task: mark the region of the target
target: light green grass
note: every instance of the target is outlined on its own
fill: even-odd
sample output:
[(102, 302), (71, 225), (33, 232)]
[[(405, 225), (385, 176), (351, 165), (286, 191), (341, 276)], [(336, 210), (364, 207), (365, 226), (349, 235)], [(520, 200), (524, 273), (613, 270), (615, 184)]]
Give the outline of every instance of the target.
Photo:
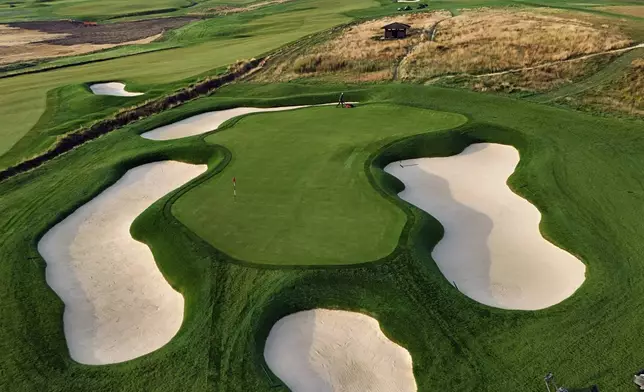
[[(241, 119), (232, 127), (208, 137), (206, 142), (223, 146), (232, 152), (233, 160), (224, 172), (186, 195), (175, 204), (173, 211), (180, 220), (215, 247), (238, 259), (251, 262), (286, 265), (351, 264), (376, 260), (393, 252), (406, 220), (404, 213), (374, 190), (366, 176), (364, 164), (370, 154), (388, 142), (404, 136), (452, 128), (464, 123), (466, 119), (459, 115), (391, 105), (369, 105), (345, 110), (327, 106), (286, 112), (252, 115)], [(237, 178), (238, 197), (233, 199), (231, 178)]]
[[(96, 63), (0, 79), (0, 117), (3, 125), (0, 129), (0, 156), (6, 153), (34, 127), (45, 110), (47, 91), (67, 85), (99, 81), (121, 80), (132, 83), (144, 91), (154, 90), (159, 94), (177, 87), (176, 82), (202, 74), (242, 59), (254, 57), (304, 36), (351, 20), (342, 13), (354, 9), (368, 7), (378, 4), (370, 0), (360, 0), (349, 2), (338, 0), (305, 0), (278, 8), (279, 13), (264, 14), (265, 10), (246, 15), (208, 20), (184, 27), (169, 37), (169, 44), (183, 43), (185, 47), (127, 57)], [(21, 148), (8, 157), (0, 158), (0, 168), (14, 163), (18, 160), (34, 154), (35, 150)], [(244, 22), (244, 36), (232, 35), (228, 32), (239, 22)], [(49, 144), (54, 140), (45, 135), (36, 134), (34, 138), (43, 137), (38, 142), (39, 146)], [(131, 100), (123, 99), (122, 106), (128, 106)], [(69, 113), (81, 117), (88, 113)], [(85, 97), (90, 98), (90, 93), (85, 91)]]
[(46, 1), (32, 0), (0, 0), (0, 22), (23, 20), (40, 20), (72, 18), (90, 20), (103, 20), (131, 16), (141, 16), (150, 15), (161, 16), (178, 15), (195, 10), (222, 5), (241, 5), (251, 3), (258, 0), (156, 0), (152, 1), (140, 0), (50, 0)]

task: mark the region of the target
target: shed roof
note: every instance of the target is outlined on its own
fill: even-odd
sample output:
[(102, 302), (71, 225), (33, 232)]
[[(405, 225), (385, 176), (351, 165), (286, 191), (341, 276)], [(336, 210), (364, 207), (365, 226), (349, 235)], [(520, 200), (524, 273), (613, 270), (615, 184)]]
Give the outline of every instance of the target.
[(411, 27), (412, 26), (403, 23), (395, 22), (390, 24), (389, 24), (382, 27), (382, 29), (407, 29)]

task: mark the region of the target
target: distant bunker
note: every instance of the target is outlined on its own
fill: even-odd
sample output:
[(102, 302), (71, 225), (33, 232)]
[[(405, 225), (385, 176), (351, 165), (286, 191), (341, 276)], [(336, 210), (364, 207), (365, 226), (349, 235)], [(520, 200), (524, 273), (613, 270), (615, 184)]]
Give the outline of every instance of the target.
[(408, 31), (411, 27), (411, 26), (403, 23), (396, 22), (385, 25), (381, 28), (384, 30), (384, 39), (403, 39), (407, 37)]

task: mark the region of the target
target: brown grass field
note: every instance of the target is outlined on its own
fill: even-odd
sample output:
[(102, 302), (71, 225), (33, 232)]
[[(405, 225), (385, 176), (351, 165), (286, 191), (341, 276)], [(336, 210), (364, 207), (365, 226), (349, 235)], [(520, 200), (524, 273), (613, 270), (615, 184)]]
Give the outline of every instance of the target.
[(553, 13), (543, 13), (507, 10), (493, 10), (484, 9), (469, 11), (441, 23), (434, 42), (421, 42), (405, 59), (401, 65), (401, 78), (420, 80), (453, 73), (479, 74), (533, 66), (564, 60), (588, 54), (602, 52), (627, 46), (632, 43), (631, 39), (616, 28), (609, 25), (598, 26), (586, 21), (561, 17)]
[(62, 38), (68, 36), (68, 34), (56, 34), (32, 30), (23, 29), (16, 27), (12, 27), (5, 25), (0, 25), (0, 47), (14, 46), (18, 46), (36, 42)]
[[(278, 60), (261, 75), (260, 80), (290, 80), (298, 78), (316, 78), (341, 81), (375, 81), (395, 79), (419, 82), (426, 82), (445, 75), (462, 75), (461, 82), (468, 76), (544, 65), (544, 68), (479, 80), (465, 85), (475, 89), (492, 91), (521, 90), (544, 91), (572, 81), (597, 70), (601, 60), (577, 61), (566, 64), (550, 64), (560, 61), (628, 46), (634, 42), (618, 23), (607, 23), (606, 17), (586, 15), (550, 9), (476, 9), (464, 11), (454, 18), (447, 11), (403, 15), (370, 21), (344, 29), (327, 41), (288, 54)], [(403, 22), (412, 26), (411, 36), (402, 40), (381, 40), (382, 26), (393, 21)], [(429, 38), (435, 25), (434, 41)]]
[[(451, 16), (447, 11), (426, 13), (409, 14), (369, 21), (346, 29), (333, 39), (308, 50), (303, 54), (282, 62), (268, 75), (263, 76), (272, 79), (290, 79), (301, 77), (318, 76), (328, 74), (333, 78), (367, 81), (392, 79), (393, 64), (404, 57), (412, 47), (422, 41), (427, 39), (427, 31), (438, 22)], [(381, 40), (383, 33), (382, 26), (395, 21), (405, 23), (414, 27), (406, 40)]]

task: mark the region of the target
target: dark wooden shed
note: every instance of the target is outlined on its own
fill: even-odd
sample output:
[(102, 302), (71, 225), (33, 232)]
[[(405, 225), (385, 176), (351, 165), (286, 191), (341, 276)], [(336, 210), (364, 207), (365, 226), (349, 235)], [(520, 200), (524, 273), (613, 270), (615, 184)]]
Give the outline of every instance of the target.
[(384, 39), (399, 39), (406, 38), (408, 29), (412, 26), (402, 23), (395, 22), (382, 27), (384, 30)]

